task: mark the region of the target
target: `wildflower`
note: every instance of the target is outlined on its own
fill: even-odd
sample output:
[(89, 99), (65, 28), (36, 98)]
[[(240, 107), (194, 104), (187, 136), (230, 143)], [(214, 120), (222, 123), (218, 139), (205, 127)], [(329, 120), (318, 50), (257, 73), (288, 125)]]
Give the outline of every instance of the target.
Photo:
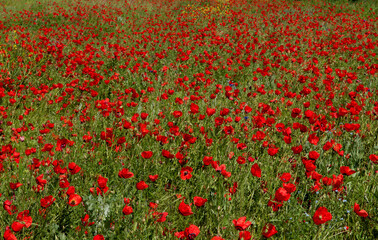
[(159, 175), (149, 175), (149, 180), (153, 182), (154, 182), (158, 179)]
[(280, 187), (279, 190), (278, 188), (275, 194), (275, 198), (274, 200), (279, 202), (288, 201), (290, 197), (290, 193), (284, 188)]
[(145, 151), (141, 153), (141, 155), (144, 159), (148, 159), (152, 157), (153, 153), (152, 151)]
[(76, 163), (72, 162), (70, 164), (69, 162), (68, 168), (71, 174), (72, 175), (73, 175), (79, 172), (81, 169)]
[(189, 227), (185, 229), (184, 234), (185, 237), (187, 237), (187, 239), (191, 240), (198, 236), (198, 235), (200, 232), (199, 228), (195, 225), (190, 225)]
[(118, 174), (119, 177), (122, 178), (127, 179), (133, 177), (134, 175), (133, 173), (128, 170), (130, 169), (125, 168), (121, 170), (120, 170)]
[(82, 197), (80, 195), (73, 193), (75, 194), (71, 194), (69, 197), (68, 204), (73, 207), (79, 205), (82, 201)]
[(99, 234), (99, 235), (94, 236), (93, 240), (105, 240), (104, 236)]
[(360, 209), (360, 208), (359, 204), (355, 203), (354, 206), (354, 211), (357, 215), (362, 217), (364, 218), (368, 217), (368, 213), (364, 210)]
[(251, 238), (252, 237), (250, 232), (248, 231), (240, 231), (239, 234), (239, 239), (242, 240), (240, 239), (245, 240), (250, 240)]
[(207, 201), (208, 200), (201, 197), (195, 196), (193, 200), (195, 206), (200, 207), (204, 205)]
[(41, 207), (46, 208), (52, 205), (56, 199), (53, 196), (49, 195), (51, 196), (47, 196), (41, 199), (40, 202)]
[(141, 181), (136, 184), (136, 188), (139, 190), (143, 190), (149, 187), (149, 185), (148, 185), (143, 181)]
[(242, 218), (241, 216), (238, 220), (234, 219), (233, 222), (233, 223), (235, 227), (238, 231), (242, 231), (249, 227), (252, 223), (249, 221), (246, 222), (246, 218), (244, 215)]
[(256, 177), (261, 178), (261, 170), (258, 164), (256, 163), (252, 165), (251, 170), (252, 175)]
[(276, 229), (276, 227), (272, 224), (269, 223), (267, 224), (263, 227), (263, 229), (262, 233), (264, 237), (269, 238), (274, 235), (278, 232)]
[(355, 173), (357, 171), (352, 170), (347, 166), (341, 166), (340, 168), (340, 172), (341, 174), (345, 174), (345, 175), (349, 176)]
[(316, 211), (313, 217), (313, 220), (316, 225), (319, 225), (331, 220), (332, 218), (331, 212), (330, 214), (327, 209), (328, 208), (323, 207), (319, 207)]
[(192, 215), (193, 213), (191, 208), (190, 205), (185, 204), (183, 200), (179, 205), (179, 208), (178, 209), (181, 215), (186, 216)]
[(279, 149), (277, 148), (269, 148), (268, 150), (268, 154), (271, 156), (273, 156), (277, 154)]
[(192, 174), (191, 174), (193, 170), (192, 168), (187, 166), (188, 167), (183, 167), (180, 172), (180, 178), (183, 180), (187, 180), (191, 178), (192, 176)]
[(125, 206), (122, 211), (124, 215), (131, 215), (129, 214), (133, 213), (133, 208), (131, 206), (125, 205)]

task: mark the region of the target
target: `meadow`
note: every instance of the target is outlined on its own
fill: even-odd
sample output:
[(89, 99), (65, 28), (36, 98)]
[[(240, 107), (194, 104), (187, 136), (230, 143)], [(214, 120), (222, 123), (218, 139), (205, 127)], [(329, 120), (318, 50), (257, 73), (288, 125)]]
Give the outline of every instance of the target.
[(39, 0), (0, 0), (0, 204), (0, 234), (4, 240), (27, 239), (195, 239), (228, 240), (245, 239), (378, 239), (378, 233), (378, 1), (321, 0), (298, 1), (270, 0)]

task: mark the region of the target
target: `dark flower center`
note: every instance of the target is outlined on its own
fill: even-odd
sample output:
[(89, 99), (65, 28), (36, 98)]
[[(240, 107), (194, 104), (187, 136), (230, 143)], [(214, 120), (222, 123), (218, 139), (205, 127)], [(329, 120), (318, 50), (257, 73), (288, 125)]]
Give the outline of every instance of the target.
[(197, 236), (196, 234), (192, 233), (191, 232), (188, 236), (188, 239), (192, 240), (193, 239)]

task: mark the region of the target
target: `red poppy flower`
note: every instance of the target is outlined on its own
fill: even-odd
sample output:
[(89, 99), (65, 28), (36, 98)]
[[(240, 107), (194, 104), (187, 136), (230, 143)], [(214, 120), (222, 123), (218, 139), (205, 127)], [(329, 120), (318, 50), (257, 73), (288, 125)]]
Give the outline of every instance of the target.
[(40, 175), (39, 175), (36, 179), (37, 184), (43, 186), (47, 183), (47, 180), (43, 179), (43, 174), (42, 174)]
[(247, 148), (247, 145), (244, 143), (238, 143), (237, 146), (238, 151), (239, 150), (243, 150)]
[(184, 239), (185, 238), (184, 231), (180, 231), (182, 232), (175, 232), (174, 236), (178, 238), (179, 239)]
[(378, 155), (372, 154), (369, 156), (369, 158), (374, 164), (378, 164)]
[(314, 134), (309, 135), (308, 139), (309, 143), (314, 144), (312, 145), (317, 145), (317, 144), (319, 141), (319, 137), (316, 136), (316, 133), (312, 133)]
[(43, 148), (40, 150), (43, 152), (49, 152), (53, 149), (54, 145), (50, 144), (45, 144)]
[(179, 160), (183, 160), (186, 156), (179, 151), (178, 151), (175, 156), (175, 158)]
[(131, 206), (125, 205), (125, 206), (122, 211), (124, 215), (131, 215), (129, 214), (133, 213), (133, 208)]
[(194, 114), (199, 113), (199, 106), (193, 103), (191, 103), (190, 108), (190, 112), (188, 113)]
[(248, 231), (240, 231), (239, 234), (239, 240), (250, 240), (252, 237), (250, 232)]
[(284, 141), (286, 144), (290, 144), (292, 140), (292, 137), (290, 136), (284, 136)]
[(87, 221), (89, 220), (89, 215), (87, 214), (83, 217), (85, 218), (81, 218), (82, 225), (85, 226), (92, 226), (94, 223), (95, 222), (91, 222)]
[(348, 132), (354, 131), (355, 130), (359, 130), (360, 126), (359, 124), (351, 124), (347, 123), (345, 124), (342, 126), (340, 126)]
[(170, 159), (174, 158), (174, 155), (168, 151), (163, 149), (162, 152), (162, 156), (168, 159)]
[(323, 176), (317, 172), (316, 171), (312, 171), (310, 175), (310, 178), (317, 181), (321, 181), (319, 180), (322, 179)]
[(46, 197), (41, 199), (40, 202), (41, 207), (46, 208), (52, 205), (52, 203), (56, 200), (53, 196), (49, 195), (51, 196), (46, 196)]
[(275, 194), (275, 201), (281, 202), (286, 201), (288, 201), (290, 197), (290, 193), (288, 193), (286, 189), (281, 187), (278, 189), (277, 190)]
[(149, 175), (149, 177), (150, 181), (155, 182), (158, 178), (160, 176), (156, 175)]
[(327, 151), (332, 148), (332, 147), (334, 143), (333, 143), (329, 141), (325, 143), (323, 147), (323, 150), (326, 151)]
[(343, 152), (341, 150), (342, 146), (343, 145), (339, 143), (335, 143), (332, 145), (332, 149), (338, 153)]
[(16, 236), (14, 235), (10, 229), (7, 229), (10, 227), (6, 227), (8, 228), (6, 229), (3, 236), (4, 240), (17, 240)]
[(65, 174), (67, 172), (67, 168), (61, 168), (61, 166), (59, 165), (63, 164), (63, 161), (61, 160), (57, 161), (56, 159), (54, 162), (53, 160), (54, 172), (57, 174)]
[(66, 194), (70, 196), (71, 195), (75, 193), (75, 187), (74, 186), (70, 186), (69, 188), (68, 186), (68, 190), (67, 188)]
[(17, 213), (17, 207), (13, 205), (12, 206), (12, 202), (8, 200), (5, 200), (3, 204), (4, 211), (5, 209), (8, 213), (10, 215)]
[(142, 114), (140, 115), (143, 120), (145, 120), (148, 116), (150, 114), (146, 113), (142, 112), (144, 113), (140, 113)]
[(244, 215), (242, 218), (241, 216), (238, 220), (234, 219), (233, 222), (233, 223), (235, 227), (238, 231), (242, 231), (249, 227), (252, 223), (249, 221), (246, 222), (246, 218)]
[(171, 114), (176, 118), (178, 118), (182, 116), (183, 115), (181, 111), (175, 111)]
[(229, 114), (230, 110), (228, 108), (224, 108), (220, 111), (220, 115), (223, 116), (225, 116)]
[(307, 160), (309, 159), (302, 158), (302, 161), (306, 169), (306, 172), (310, 173), (316, 169), (316, 167), (312, 162), (312, 160)]
[(224, 238), (217, 236), (215, 236), (210, 239), (212, 240), (224, 240), (226, 239), (222, 239)]
[(72, 162), (70, 164), (69, 162), (68, 168), (71, 174), (73, 175), (79, 172), (81, 169), (76, 163)]
[(208, 200), (201, 197), (195, 196), (193, 200), (195, 205), (195, 206), (200, 207), (204, 205), (207, 201)]
[(18, 182), (16, 183), (9, 183), (10, 187), (12, 190), (16, 190), (18, 188), (23, 185), (24, 184), (22, 184)]
[(120, 145), (126, 142), (126, 138), (124, 137), (120, 137), (119, 139), (118, 137), (117, 144)]
[(318, 152), (314, 151), (310, 151), (309, 154), (309, 159), (313, 160), (317, 160), (319, 158), (320, 154)]
[(234, 133), (234, 128), (231, 126), (224, 126), (224, 133), (227, 135), (233, 135)]
[(214, 108), (215, 109), (207, 108), (206, 113), (208, 116), (211, 116), (216, 113), (216, 109)]
[(141, 155), (144, 159), (148, 159), (152, 157), (153, 156), (153, 152), (151, 151), (145, 151), (141, 153)]
[(98, 196), (100, 193), (102, 196), (102, 193), (106, 193), (108, 191), (109, 187), (108, 188), (107, 183), (108, 179), (103, 177), (100, 175), (98, 178), (97, 182), (99, 187), (97, 188), (97, 192)]
[(151, 207), (150, 211), (155, 210), (157, 209), (158, 205), (157, 203), (151, 202), (149, 204), (150, 209)]
[(336, 190), (340, 188), (343, 183), (344, 179), (343, 175), (341, 174), (340, 174), (337, 176), (333, 175), (332, 183), (333, 189), (334, 190)]
[(280, 148), (269, 148), (268, 150), (268, 154), (271, 156), (273, 156), (277, 154), (279, 149)]
[(267, 205), (271, 207), (274, 212), (275, 212), (279, 210), (279, 208), (283, 206), (282, 202), (277, 202), (274, 198), (274, 201), (269, 200)]
[(280, 180), (285, 183), (290, 181), (291, 177), (291, 174), (289, 173), (284, 173), (280, 176)]
[(73, 146), (74, 142), (64, 138), (62, 139), (57, 139), (57, 146), (55, 150), (58, 151), (62, 151), (67, 145), (72, 146)]
[(283, 186), (284, 188), (289, 194), (294, 192), (296, 190), (296, 186), (294, 184), (290, 183), (286, 184), (287, 183), (283, 183)]
[(68, 180), (66, 175), (60, 175), (60, 178), (59, 185), (61, 188), (65, 188), (69, 187), (70, 184)]
[(302, 145), (300, 145), (298, 146), (292, 147), (291, 150), (292, 150), (294, 154), (298, 154), (302, 152), (303, 148)]
[(244, 157), (240, 156), (239, 156), (236, 161), (237, 161), (237, 163), (241, 165), (246, 163), (246, 159)]
[(17, 221), (16, 221), (12, 223), (11, 227), (14, 232), (18, 232), (22, 230), (23, 227), (25, 227), (25, 224), (23, 224)]
[(324, 177), (322, 180), (323, 184), (327, 186), (331, 185), (332, 183), (332, 179), (327, 177)]
[(252, 108), (250, 106), (246, 106), (244, 109), (245, 112), (248, 113), (252, 111)]
[(93, 240), (105, 240), (105, 239), (103, 235), (98, 235), (94, 236)]
[(80, 195), (76, 194), (71, 194), (69, 197), (68, 204), (73, 207), (79, 205), (82, 201), (82, 197)]
[(293, 108), (291, 113), (291, 117), (294, 118), (298, 117), (300, 115), (301, 111), (301, 109), (297, 108)]
[(128, 170), (130, 169), (125, 168), (121, 170), (120, 170), (118, 174), (119, 177), (122, 178), (127, 179), (133, 177), (134, 175), (133, 173)]
[(164, 212), (160, 213), (158, 212), (154, 212), (153, 215), (154, 219), (156, 217), (158, 217), (156, 221), (157, 222), (165, 222), (166, 220), (166, 218), (168, 214), (168, 212)]
[(232, 183), (234, 184), (229, 188), (229, 193), (232, 195), (236, 193), (238, 187), (238, 183), (236, 182)]
[(331, 212), (330, 214), (327, 209), (328, 208), (323, 207), (319, 207), (316, 211), (313, 217), (313, 220), (316, 225), (319, 225), (331, 220), (332, 218)]
[(349, 176), (355, 173), (357, 171), (352, 170), (347, 166), (341, 166), (340, 168), (340, 172), (341, 174), (345, 174), (345, 175)]
[(223, 177), (224, 176), (226, 178), (232, 177), (231, 176), (231, 172), (226, 171), (226, 166), (227, 165), (224, 164), (220, 165), (220, 166), (216, 168), (216, 171), (221, 173)]
[(25, 227), (29, 228), (32, 224), (32, 218), (33, 217), (29, 216), (29, 210), (25, 210), (17, 214), (17, 220), (18, 220), (24, 224), (24, 228)]
[(179, 205), (179, 208), (178, 209), (181, 215), (186, 216), (192, 215), (193, 213), (191, 208), (190, 205), (185, 204), (183, 200)]
[(107, 178), (103, 177), (100, 175), (97, 180), (98, 186), (102, 189), (106, 188), (106, 187), (108, 180)]
[(183, 167), (180, 172), (180, 178), (183, 180), (187, 180), (191, 178), (192, 176), (192, 174), (191, 174), (193, 170), (191, 167), (185, 166), (187, 167)]
[(213, 160), (213, 157), (207, 156), (206, 155), (203, 159), (203, 162), (205, 166), (207, 166), (211, 164)]
[(256, 177), (261, 178), (261, 170), (257, 163), (256, 163), (252, 165), (251, 170), (252, 175)]
[(269, 223), (267, 224), (263, 227), (263, 229), (262, 233), (264, 237), (269, 238), (274, 235), (278, 232), (276, 229), (276, 227), (272, 224)]
[(185, 229), (184, 234), (185, 237), (189, 240), (191, 240), (198, 236), (200, 232), (199, 228), (195, 225), (190, 225), (189, 227)]
[(364, 218), (368, 217), (368, 213), (364, 210), (360, 210), (360, 208), (359, 204), (355, 203), (354, 206), (354, 211), (357, 215), (362, 217)]
[(149, 185), (148, 185), (143, 181), (141, 181), (136, 184), (136, 188), (139, 190), (143, 190), (149, 187)]

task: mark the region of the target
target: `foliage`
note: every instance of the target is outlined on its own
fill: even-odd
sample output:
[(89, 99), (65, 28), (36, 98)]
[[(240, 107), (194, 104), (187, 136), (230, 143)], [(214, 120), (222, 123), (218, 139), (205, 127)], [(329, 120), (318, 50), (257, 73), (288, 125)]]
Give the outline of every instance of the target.
[(377, 202), (378, 120), (377, 4), (372, 1), (332, 1), (231, 0), (227, 1), (127, 0), (92, 1), (87, 0), (29, 1), (1, 1), (0, 72), (0, 201), (3, 205), (0, 215), (0, 231), (4, 239), (226, 239), (375, 239), (378, 233)]

